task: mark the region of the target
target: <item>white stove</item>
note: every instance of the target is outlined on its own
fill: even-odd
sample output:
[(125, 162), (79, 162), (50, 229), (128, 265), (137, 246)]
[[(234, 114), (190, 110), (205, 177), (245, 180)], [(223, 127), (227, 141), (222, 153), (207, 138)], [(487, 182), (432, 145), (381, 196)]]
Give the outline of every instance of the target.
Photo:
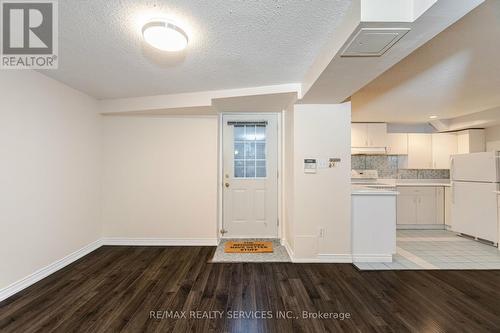
[(378, 170), (351, 170), (351, 184), (353, 185), (370, 187), (371, 188), (379, 188), (383, 189), (392, 188), (396, 188), (395, 184), (391, 184), (389, 180), (384, 182), (378, 180)]

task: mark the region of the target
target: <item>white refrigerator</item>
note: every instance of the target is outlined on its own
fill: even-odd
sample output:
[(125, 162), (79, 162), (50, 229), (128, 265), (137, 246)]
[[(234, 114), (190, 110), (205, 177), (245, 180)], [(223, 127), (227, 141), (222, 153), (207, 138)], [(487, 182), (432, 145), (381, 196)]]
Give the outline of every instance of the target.
[(453, 155), (451, 159), (452, 203), (452, 228), (453, 231), (476, 237), (497, 244), (499, 236), (497, 191), (499, 191), (500, 178), (499, 163), (499, 152), (482, 152), (466, 154)]

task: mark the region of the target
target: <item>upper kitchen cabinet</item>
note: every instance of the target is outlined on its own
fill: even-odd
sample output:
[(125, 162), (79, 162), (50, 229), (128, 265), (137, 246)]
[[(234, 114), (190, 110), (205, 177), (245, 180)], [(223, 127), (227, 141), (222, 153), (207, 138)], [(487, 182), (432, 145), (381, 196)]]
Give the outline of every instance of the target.
[(392, 155), (407, 155), (408, 153), (408, 134), (406, 133), (388, 133), (387, 136), (388, 141), (387, 150), (387, 154)]
[(485, 141), (485, 133), (483, 129), (472, 129), (468, 130), (461, 131), (456, 133), (457, 137), (457, 154), (464, 154), (478, 152), (484, 152), (486, 148)]
[(376, 148), (387, 147), (388, 140), (387, 137), (387, 124), (383, 123), (352, 123), (351, 130), (351, 147), (361, 147)]
[(433, 163), (432, 168), (435, 169), (450, 169), (450, 156), (457, 153), (458, 146), (457, 141), (457, 135), (454, 133), (436, 133), (432, 135), (432, 159)]
[(408, 169), (432, 169), (433, 162), (432, 160), (433, 156), (432, 149), (432, 134), (410, 133), (408, 136)]
[(366, 134), (366, 124), (362, 123), (352, 123), (351, 126), (351, 146), (354, 147), (365, 147), (367, 143)]

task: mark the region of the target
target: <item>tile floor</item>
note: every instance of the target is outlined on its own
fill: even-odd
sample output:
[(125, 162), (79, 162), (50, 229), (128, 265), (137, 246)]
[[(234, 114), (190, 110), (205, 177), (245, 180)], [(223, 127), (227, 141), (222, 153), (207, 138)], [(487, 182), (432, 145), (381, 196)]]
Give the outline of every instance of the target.
[(441, 269), (500, 269), (500, 251), (495, 247), (461, 237), (452, 232), (443, 230), (397, 230), (397, 252), (392, 263), (354, 263), (361, 270), (419, 270), (426, 269), (430, 270)]
[(242, 239), (224, 239), (219, 243), (212, 259), (212, 262), (216, 263), (219, 262), (292, 262), (284, 246), (282, 246), (279, 240), (275, 239), (244, 239), (250, 241), (273, 241), (273, 253), (224, 253), (224, 244), (228, 241), (234, 240), (237, 241), (242, 241)]

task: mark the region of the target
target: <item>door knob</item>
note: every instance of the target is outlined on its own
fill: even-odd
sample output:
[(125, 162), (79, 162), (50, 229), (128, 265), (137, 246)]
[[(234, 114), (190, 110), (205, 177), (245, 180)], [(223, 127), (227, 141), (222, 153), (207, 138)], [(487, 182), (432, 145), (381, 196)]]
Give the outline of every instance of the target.
[(227, 181), (225, 184), (226, 189), (227, 187), (228, 189), (230, 185)]

